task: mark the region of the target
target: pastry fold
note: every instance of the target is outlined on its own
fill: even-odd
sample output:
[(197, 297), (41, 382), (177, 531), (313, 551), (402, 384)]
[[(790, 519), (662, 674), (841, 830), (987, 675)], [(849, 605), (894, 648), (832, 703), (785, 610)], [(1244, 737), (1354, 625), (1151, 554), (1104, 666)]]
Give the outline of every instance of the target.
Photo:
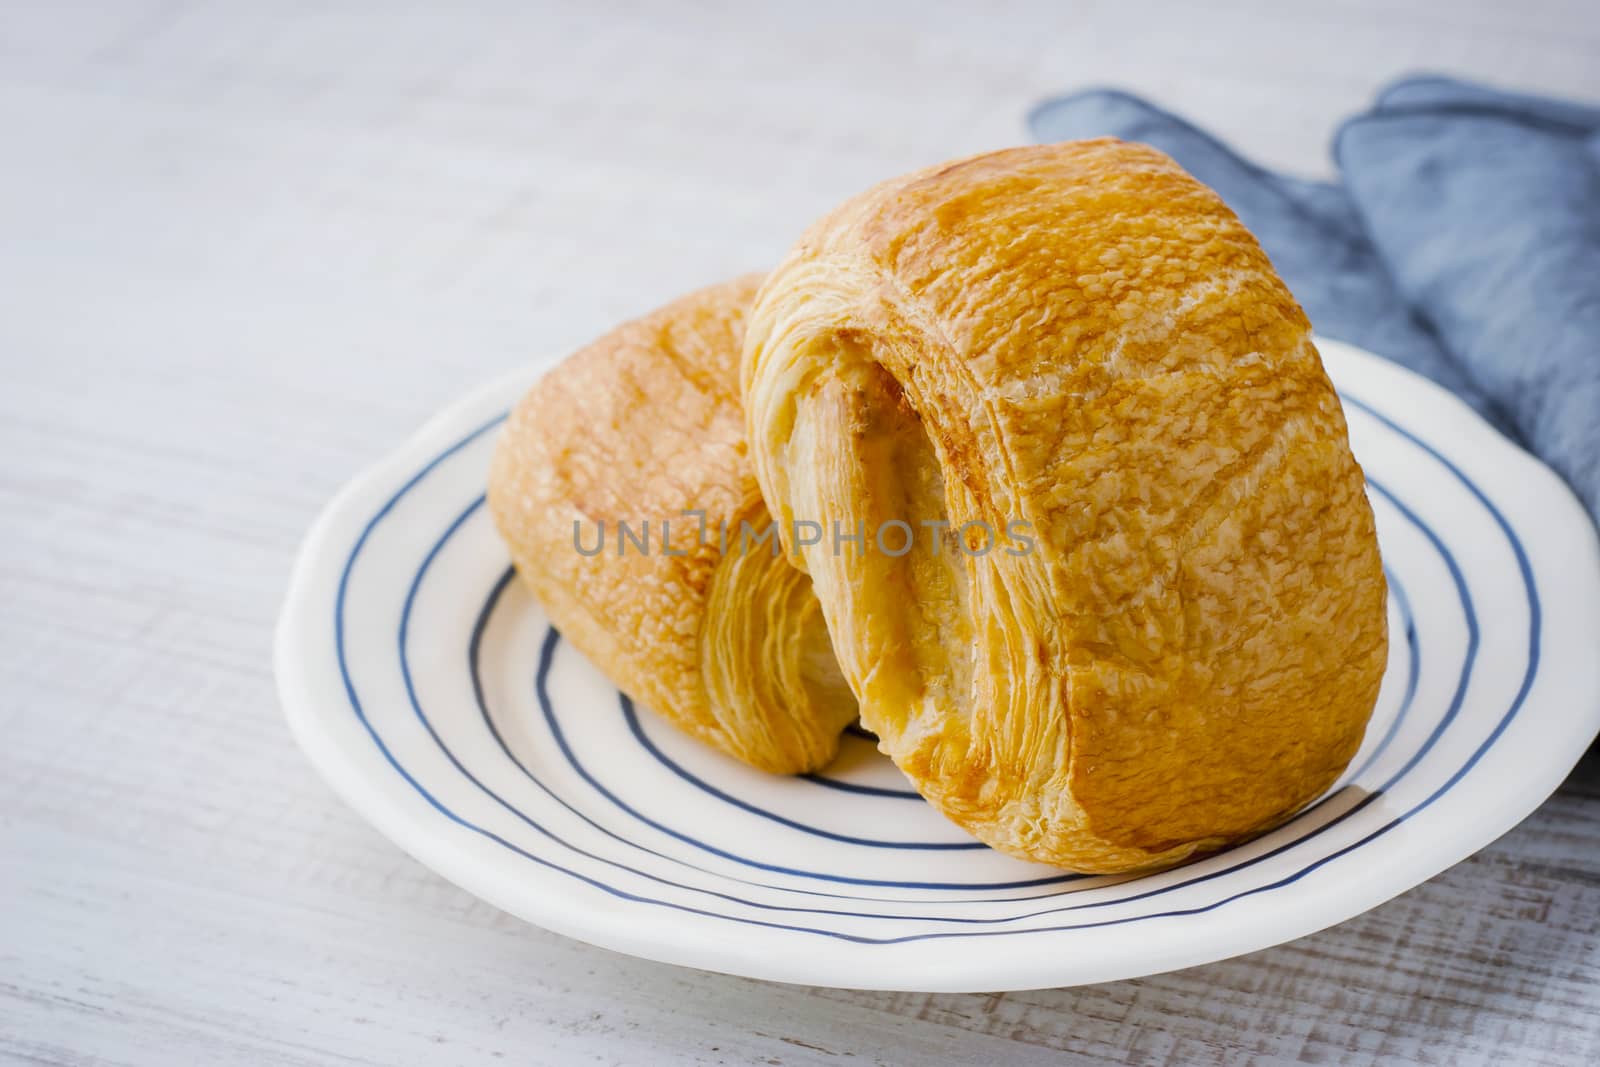
[[(809, 573), (863, 722), (926, 798), (984, 842), (1012, 854), (1082, 871), (1111, 872), (1167, 864), (1263, 831), (1330, 786), (1359, 747), (1387, 661), (1385, 585), (1362, 475), (1348, 448), (1345, 419), (1298, 306), (1251, 235), (1218, 197), (1153, 148), (1102, 140), (1007, 150), (924, 170), (874, 187), (814, 225), (760, 289), (746, 332), (741, 382), (751, 453), (761, 490), (790, 549)], [(811, 545), (794, 536), (796, 520), (819, 522), (829, 535)]]
[(748, 459), (736, 385), (745, 314), (761, 279), (753, 276), (701, 290), (613, 331), (573, 355), (534, 386), (510, 416), (498, 442), (489, 479), (488, 504), (520, 574), (565, 637), (632, 698), (733, 757), (768, 771), (794, 773), (819, 768), (835, 755), (841, 730), (856, 717), (855, 701), (838, 670), (809, 578), (781, 554)]

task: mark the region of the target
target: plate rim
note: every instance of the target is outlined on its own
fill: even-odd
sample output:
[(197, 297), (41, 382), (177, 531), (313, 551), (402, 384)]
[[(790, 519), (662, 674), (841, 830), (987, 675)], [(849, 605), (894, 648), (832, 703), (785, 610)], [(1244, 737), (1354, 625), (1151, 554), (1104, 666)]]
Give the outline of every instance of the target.
[[(415, 476), (428, 459), (498, 412), (555, 364), (546, 362), (501, 375), (439, 411), (401, 444), (346, 483), (318, 514), (297, 553), (275, 633), (274, 668), (283, 712), (299, 746), (334, 791), (390, 841), (445, 879), (524, 921), (595, 945), (652, 960), (768, 980), (849, 988), (965, 992), (1040, 988), (1137, 977), (1232, 958), (1309, 935), (1364, 913), (1475, 854), (1521, 822), (1553, 793), (1600, 731), (1600, 686), (1591, 688), (1586, 709), (1579, 694), (1551, 759), (1497, 797), (1498, 805), (1442, 846), (1421, 849), (1340, 891), (1314, 880), (1300, 885), (1292, 921), (1211, 924), (1211, 931), (1131, 960), (1032, 962), (1020, 951), (1012, 966), (968, 960), (932, 974), (922, 962), (909, 972), (883, 944), (872, 967), (856, 952), (817, 952), (799, 963), (740, 940), (671, 936), (675, 925), (623, 907), (586, 907), (577, 894), (526, 892), (531, 872), (508, 880), (493, 864), (479, 861), (455, 839), (460, 830), (441, 820), (418, 820), (391, 796), (400, 778), (371, 747), (353, 748), (329, 723), (352, 710), (348, 698), (315, 674), (324, 629), (313, 620), (329, 606), (318, 599), (338, 583), (343, 558), (384, 499)], [(1475, 461), (1500, 454), (1517, 470), (1525, 498), (1537, 501), (1541, 535), (1556, 530), (1572, 539), (1570, 569), (1586, 571), (1577, 587), (1600, 591), (1600, 534), (1574, 493), (1550, 468), (1495, 429), (1455, 395), (1414, 372), (1352, 345), (1318, 336), (1317, 347), (1361, 366), (1363, 375), (1388, 376), (1399, 393), (1420, 391), (1434, 422)], [(1558, 602), (1579, 609), (1581, 631), (1600, 637), (1600, 597), (1563, 592)], [(1016, 931), (1045, 939), (1059, 931)]]

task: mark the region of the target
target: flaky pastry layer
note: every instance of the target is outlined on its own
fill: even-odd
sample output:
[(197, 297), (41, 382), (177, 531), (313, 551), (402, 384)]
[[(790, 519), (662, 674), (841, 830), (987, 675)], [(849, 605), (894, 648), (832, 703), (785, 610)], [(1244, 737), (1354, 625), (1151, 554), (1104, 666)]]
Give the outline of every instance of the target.
[(1219, 198), (1154, 148), (1103, 140), (1007, 150), (928, 169), (875, 187), (816, 224), (760, 289), (745, 338), (741, 389), (759, 486), (787, 538), (796, 518), (874, 529), (895, 519), (920, 529), (1028, 530), (1031, 551), (1015, 541), (980, 554), (920, 535), (902, 557), (846, 544), (791, 545), (809, 573), (863, 721), (930, 802), (996, 849), (1085, 872), (1165, 865), (1270, 828), (1327, 789), (1358, 749), (1386, 664), (1385, 585), (1362, 475), (1349, 450), (1343, 412), (1312, 344), (1309, 323), (1253, 238)]
[[(793, 774), (821, 767), (834, 757), (842, 728), (857, 717), (854, 699), (839, 674), (808, 576), (752, 539), (737, 541), (742, 522), (761, 534), (771, 525), (749, 464), (737, 391), (737, 368), (745, 316), (760, 279), (748, 277), (693, 293), (613, 331), (567, 359), (533, 388), (511, 414), (497, 445), (487, 490), (490, 509), (520, 574), (564, 635), (628, 695), (720, 750), (764, 770)], [(626, 523), (633, 539), (623, 538), (618, 523)]]

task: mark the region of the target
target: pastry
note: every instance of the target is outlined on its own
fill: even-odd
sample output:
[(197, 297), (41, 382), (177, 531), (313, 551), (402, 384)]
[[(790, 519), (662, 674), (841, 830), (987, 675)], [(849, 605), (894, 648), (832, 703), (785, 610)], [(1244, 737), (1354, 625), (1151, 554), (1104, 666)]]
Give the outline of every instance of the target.
[[(1111, 872), (1168, 864), (1276, 825), (1331, 785), (1358, 748), (1386, 665), (1385, 584), (1362, 474), (1348, 447), (1345, 421), (1301, 311), (1254, 239), (1216, 195), (1154, 148), (1101, 139), (996, 152), (921, 171), (874, 187), (816, 223), (760, 288), (743, 343), (742, 390), (755, 473), (783, 537), (810, 575), (863, 722), (927, 799), (986, 843), (1015, 855), (1082, 871)], [(795, 534), (803, 521), (828, 530), (821, 540)]]
[(792, 774), (820, 767), (835, 755), (841, 730), (856, 717), (855, 701), (837, 668), (809, 579), (781, 554), (747, 456), (736, 383), (744, 317), (760, 278), (749, 277), (696, 292), (606, 335), (572, 356), (534, 386), (512, 413), (497, 444), (489, 481), (488, 504), (521, 576), (562, 634), (632, 698), (730, 755), (765, 770)]

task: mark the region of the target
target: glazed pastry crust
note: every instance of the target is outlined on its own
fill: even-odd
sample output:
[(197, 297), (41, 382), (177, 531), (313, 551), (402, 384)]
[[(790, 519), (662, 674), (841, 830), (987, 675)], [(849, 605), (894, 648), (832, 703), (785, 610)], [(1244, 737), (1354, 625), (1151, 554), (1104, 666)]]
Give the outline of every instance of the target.
[[(488, 504), (521, 576), (565, 636), (632, 698), (730, 755), (765, 770), (792, 773), (818, 768), (834, 757), (841, 729), (857, 716), (854, 700), (838, 672), (810, 580), (782, 556), (753, 541), (738, 542), (741, 521), (760, 534), (771, 525), (748, 459), (736, 385), (745, 314), (761, 279), (751, 276), (696, 292), (606, 335), (575, 354), (539, 382), (513, 411), (498, 442), (489, 479)], [(619, 520), (636, 534), (648, 523), (648, 553), (618, 538)], [(593, 550), (603, 522), (602, 552), (587, 557), (574, 546), (574, 522), (584, 549)], [(662, 550), (663, 522), (673, 553)], [(728, 550), (717, 532), (726, 525)]]
[(741, 383), (757, 479), (786, 536), (795, 517), (831, 522), (985, 523), (998, 532), (1020, 519), (1034, 543), (970, 555), (922, 536), (907, 556), (793, 544), (811, 577), (865, 725), (929, 801), (990, 845), (1019, 856), (1089, 872), (1165, 865), (1259, 832), (1282, 820), (1330, 786), (1358, 748), (1386, 665), (1385, 584), (1361, 472), (1350, 453), (1342, 410), (1311, 341), (1309, 323), (1252, 237), (1218, 197), (1153, 148), (1103, 140), (1001, 151), (918, 172), (867, 191), (815, 225), (761, 288), (746, 337)]

